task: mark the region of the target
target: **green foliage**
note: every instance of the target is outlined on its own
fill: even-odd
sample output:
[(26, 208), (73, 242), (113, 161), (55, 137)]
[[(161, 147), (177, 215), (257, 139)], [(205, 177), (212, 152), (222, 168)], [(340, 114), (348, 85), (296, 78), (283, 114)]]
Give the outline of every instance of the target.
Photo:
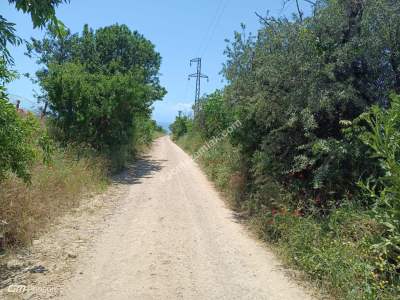
[(264, 214), (253, 219), (254, 224), (260, 231), (261, 236), (276, 246), (283, 257), (294, 266), (306, 272), (309, 277), (321, 285), (333, 295), (335, 299), (395, 299), (399, 292), (389, 287), (385, 281), (380, 278), (375, 266), (375, 256), (370, 250), (371, 244), (380, 232), (375, 220), (367, 213), (359, 209), (347, 207), (333, 211), (327, 219), (316, 219), (312, 217), (300, 217), (293, 211), (279, 210)]
[(196, 125), (200, 127), (199, 131), (203, 134), (204, 138), (209, 139), (219, 134), (229, 126), (229, 116), (223, 97), (223, 91), (217, 90), (210, 94), (205, 96), (200, 100), (200, 104), (199, 111), (196, 115), (196, 119), (195, 121)]
[[(243, 210), (248, 211), (251, 216), (248, 220), (261, 237), (270, 243), (287, 263), (301, 270), (311, 279), (337, 299), (388, 299), (395, 299), (400, 292), (396, 289), (398, 285), (388, 283), (387, 277), (383, 276), (380, 268), (385, 262), (382, 254), (371, 250), (384, 232), (371, 212), (359, 206), (345, 206), (331, 211), (329, 216), (321, 218), (318, 214), (305, 216), (301, 210), (301, 206), (291, 210), (286, 208), (292, 203), (294, 196), (290, 194), (272, 178), (265, 176), (265, 170), (251, 170), (257, 181), (252, 182), (253, 188), (257, 185), (257, 189), (246, 193), (247, 179), (240, 150), (225, 140), (214, 147), (199, 157), (199, 162), (208, 176), (227, 197), (231, 204), (243, 214)], [(197, 130), (193, 130), (178, 139), (176, 143), (191, 154), (195, 154), (206, 142)], [(256, 160), (263, 160), (262, 155)]]
[[(16, 73), (10, 69), (14, 62), (12, 57), (8, 49), (9, 45), (17, 46), (21, 44), (22, 40), (17, 36), (14, 23), (9, 22), (2, 16), (0, 16), (0, 182), (10, 173), (14, 173), (27, 182), (31, 177), (30, 170), (37, 157), (41, 155), (44, 160), (49, 160), (52, 149), (50, 140), (45, 133), (41, 130), (37, 121), (33, 115), (22, 118), (18, 115), (13, 105), (8, 103), (5, 91), (5, 84), (9, 83), (16, 77)], [(55, 15), (55, 7), (65, 0), (40, 1), (24, 0), (8, 0), (9, 3), (15, 5), (16, 9), (22, 11), (31, 15), (34, 27), (42, 27), (49, 22), (55, 24), (59, 23)]]
[(218, 90), (208, 95), (206, 95), (200, 99), (200, 103), (198, 110), (194, 119), (192, 119), (187, 116), (178, 115), (175, 120), (170, 126), (173, 138), (176, 140), (183, 136), (187, 133), (192, 131), (192, 129), (200, 133), (201, 137), (204, 139), (211, 139), (219, 134), (229, 126), (232, 117), (227, 109), (223, 96), (223, 91)]
[(146, 118), (142, 118), (142, 120), (137, 120), (136, 125), (136, 135), (135, 139), (137, 144), (146, 146), (150, 146), (156, 136), (159, 136), (164, 134), (165, 133), (162, 127), (159, 126), (156, 122), (156, 121)]
[(51, 143), (45, 133), (40, 128), (39, 123), (33, 115), (29, 115), (25, 117), (20, 117), (17, 113), (15, 107), (4, 98), (0, 98), (0, 181), (4, 180), (10, 173), (14, 173), (25, 181), (30, 181), (31, 175), (31, 168), (36, 160), (41, 158), (46, 161), (49, 161), (52, 150)]
[(389, 285), (396, 285), (400, 280), (398, 271), (400, 268), (400, 96), (392, 96), (390, 109), (384, 110), (376, 106), (372, 107), (371, 111), (362, 115), (360, 118), (368, 123), (369, 129), (360, 136), (363, 142), (373, 149), (374, 156), (378, 158), (384, 171), (383, 176), (376, 178), (370, 178), (365, 184), (361, 183), (360, 184), (364, 191), (366, 196), (372, 199), (374, 203), (374, 214), (376, 219), (384, 230), (384, 234), (381, 235), (378, 242), (373, 246), (373, 250), (377, 258), (376, 265), (377, 269), (386, 280), (385, 283)]
[[(38, 27), (42, 27), (47, 24), (51, 24), (58, 28), (62, 28), (63, 24), (56, 18), (55, 11), (55, 7), (64, 2), (69, 2), (69, 0), (53, 0), (45, 1), (23, 0), (8, 0), (9, 4), (15, 5), (16, 9), (26, 13), (30, 14), (34, 28)], [(7, 48), (8, 44), (16, 46), (15, 45), (20, 45), (23, 40), (16, 35), (15, 24), (7, 21), (3, 16), (0, 16), (0, 60), (11, 64), (13, 63), (13, 59)]]
[(114, 25), (93, 31), (86, 25), (81, 36), (77, 34), (71, 35), (68, 31), (63, 37), (58, 37), (51, 33), (41, 41), (33, 39), (28, 51), (39, 55), (38, 63), (44, 64), (44, 68), (37, 73), (40, 84), (44, 92), (41, 98), (47, 103), (52, 113), (52, 123), (58, 130), (58, 139), (65, 143), (72, 142), (87, 144), (119, 162), (117, 167), (122, 166), (124, 161), (134, 153), (135, 146), (134, 142), (141, 140), (136, 136), (146, 133), (147, 137), (142, 136), (147, 144), (151, 137), (150, 130), (143, 129), (150, 120), (151, 112), (151, 106), (155, 100), (161, 99), (166, 91), (159, 85), (158, 74), (161, 59), (159, 54), (154, 50), (154, 45), (137, 32), (132, 32), (124, 25)]
[[(0, 16), (0, 60), (2, 65), (5, 65), (9, 63), (13, 63), (13, 60), (7, 48), (8, 43), (9, 44), (14, 45), (18, 45), (22, 42), (20, 38), (16, 36), (15, 27), (14, 29), (15, 24), (7, 21), (3, 16)], [(1, 73), (5, 72), (1, 69), (0, 68), (1, 72), (0, 75), (2, 79), (5, 76)]]
[(171, 124), (169, 128), (170, 128), (172, 135), (173, 140), (177, 140), (188, 132), (190, 131), (193, 126), (193, 120), (192, 120), (187, 116), (182, 116), (180, 115), (176, 117), (175, 121)]
[[(365, 145), (343, 131), (347, 121), (352, 121), (374, 104), (386, 104), (389, 91), (400, 90), (400, 57), (398, 47), (400, 36), (399, 3), (388, 0), (372, 1), (327, 1), (317, 1), (312, 16), (300, 20), (278, 19), (266, 17), (256, 37), (243, 33), (235, 33), (235, 37), (225, 51), (227, 58), (223, 71), (228, 83), (224, 92), (225, 104), (242, 125), (233, 136), (232, 142), (243, 150), (243, 157), (250, 157), (250, 169), (263, 170), (264, 176), (271, 176), (288, 190), (295, 193), (305, 209), (320, 208), (322, 213), (340, 204), (343, 198), (352, 199), (358, 189), (356, 182), (379, 171), (374, 159), (365, 159), (364, 152), (369, 151)], [(251, 161), (256, 162), (257, 166), (251, 165)]]
[(119, 146), (129, 143), (133, 137), (134, 128), (132, 125), (134, 121), (133, 116), (142, 112), (149, 114), (149, 103), (144, 102), (140, 96), (149, 92), (149, 87), (141, 84), (140, 75), (132, 74), (109, 76), (97, 73), (93, 74), (86, 72), (82, 65), (67, 63), (51, 66), (48, 74), (41, 84), (47, 92), (50, 101), (50, 107), (55, 113), (55, 125), (62, 129), (63, 135), (62, 140), (69, 141), (73, 140), (82, 143), (88, 143), (96, 149), (101, 150), (105, 147)]
[(25, 0), (8, 0), (9, 4), (14, 4), (17, 10), (30, 14), (34, 28), (39, 27), (43, 27), (48, 21), (55, 23), (58, 21), (55, 15), (55, 7), (64, 2), (68, 4), (69, 0), (49, 0), (45, 1)]

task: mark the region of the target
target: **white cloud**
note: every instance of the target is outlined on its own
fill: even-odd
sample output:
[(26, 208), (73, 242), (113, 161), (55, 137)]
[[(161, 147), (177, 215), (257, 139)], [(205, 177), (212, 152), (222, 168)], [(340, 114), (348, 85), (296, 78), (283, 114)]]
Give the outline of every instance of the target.
[(191, 113), (192, 111), (192, 105), (194, 104), (190, 103), (180, 102), (173, 105), (172, 109), (177, 112), (180, 111), (181, 111), (185, 114)]
[(181, 102), (171, 103), (167, 101), (160, 101), (162, 102), (157, 102), (154, 104), (153, 117), (156, 121), (163, 122), (167, 122), (172, 123), (177, 115), (178, 115), (178, 111), (182, 111), (183, 114), (191, 116), (192, 114), (192, 103), (190, 102)]

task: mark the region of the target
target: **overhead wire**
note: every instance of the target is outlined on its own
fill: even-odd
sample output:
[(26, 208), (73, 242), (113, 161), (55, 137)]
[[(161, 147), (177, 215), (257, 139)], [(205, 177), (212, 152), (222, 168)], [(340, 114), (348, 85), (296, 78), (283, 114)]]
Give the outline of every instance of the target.
[(218, 3), (217, 9), (216, 9), (210, 22), (208, 25), (204, 35), (203, 36), (196, 52), (196, 54), (200, 55), (202, 52), (202, 50), (207, 42), (207, 40), (209, 36), (209, 34), (213, 27), (217, 19), (221, 9), (223, 6), (224, 0), (220, 0)]
[(14, 102), (18, 100), (21, 100), (25, 102), (29, 102), (30, 104), (37, 105), (37, 102), (34, 101), (27, 98), (23, 96), (21, 96), (14, 94), (9, 94), (9, 97), (12, 102)]
[(223, 2), (223, 5), (219, 13), (216, 18), (214, 23), (210, 34), (208, 39), (204, 45), (204, 46), (201, 53), (200, 52), (200, 57), (203, 57), (206, 53), (211, 42), (223, 16), (227, 7), (230, 2), (230, 0), (225, 0), (225, 2), (221, 1), (222, 4)]
[[(211, 20), (204, 35), (203, 36), (197, 50), (198, 57), (202, 58), (208, 49), (209, 45), (212, 40), (216, 30), (218, 28), (221, 19), (230, 1), (231, 0), (220, 0)], [(189, 86), (190, 85), (189, 80), (188, 80), (185, 87), (184, 97), (187, 98)]]

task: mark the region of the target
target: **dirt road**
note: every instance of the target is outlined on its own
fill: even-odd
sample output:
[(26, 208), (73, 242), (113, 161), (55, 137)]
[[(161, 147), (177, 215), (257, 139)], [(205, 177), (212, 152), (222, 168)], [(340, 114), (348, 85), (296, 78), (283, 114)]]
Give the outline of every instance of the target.
[[(189, 157), (167, 137), (162, 137), (156, 141), (152, 151), (138, 163), (133, 174), (128, 174), (120, 180), (128, 185), (126, 200), (108, 222), (108, 227), (97, 237), (90, 255), (79, 257), (77, 273), (65, 286), (62, 292), (62, 299), (260, 299), (312, 299), (305, 291), (287, 278), (279, 263), (273, 255), (254, 239), (250, 238), (241, 225), (237, 222), (199, 168)], [(170, 180), (165, 180), (177, 165), (187, 162)]]

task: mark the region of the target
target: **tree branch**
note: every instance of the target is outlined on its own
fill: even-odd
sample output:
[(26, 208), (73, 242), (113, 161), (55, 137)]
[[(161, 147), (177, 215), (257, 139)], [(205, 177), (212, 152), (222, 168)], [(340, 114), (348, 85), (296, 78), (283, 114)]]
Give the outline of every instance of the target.
[(313, 5), (314, 7), (316, 4), (317, 3), (310, 0), (302, 0), (308, 3)]
[(256, 12), (254, 12), (257, 17), (263, 22), (268, 25), (269, 25), (269, 20), (268, 22), (267, 18), (263, 17), (259, 14)]
[(299, 5), (299, 1), (297, 0), (296, 0), (296, 4), (300, 20), (300, 22), (303, 22), (303, 12), (301, 10)]

